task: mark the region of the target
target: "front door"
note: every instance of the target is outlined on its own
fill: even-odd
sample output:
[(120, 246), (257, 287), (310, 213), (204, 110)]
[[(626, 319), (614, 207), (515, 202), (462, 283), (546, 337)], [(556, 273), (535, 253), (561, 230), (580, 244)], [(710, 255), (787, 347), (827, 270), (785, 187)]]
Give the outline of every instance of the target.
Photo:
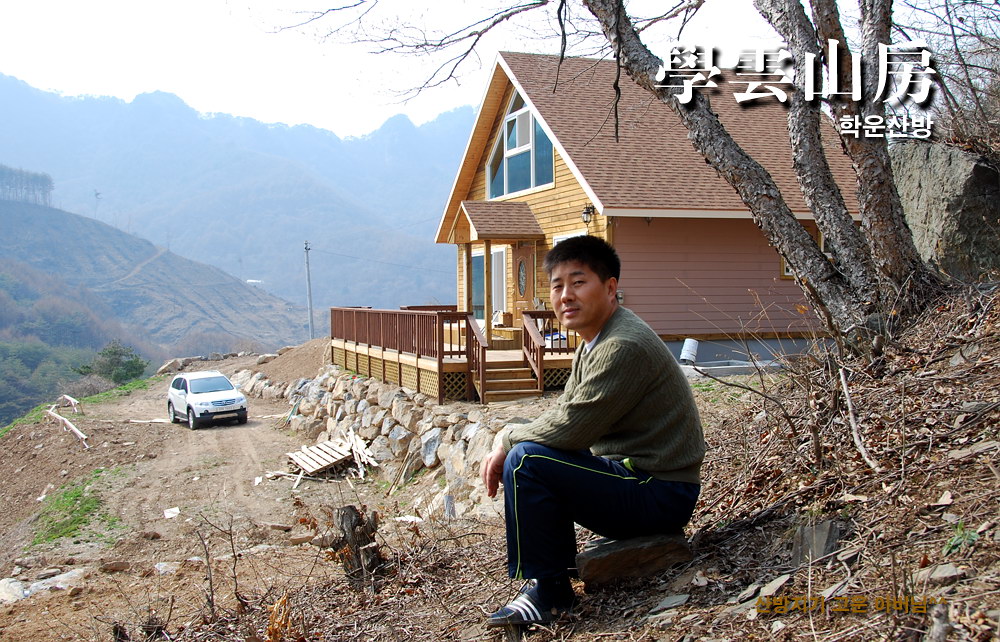
[(513, 326), (522, 327), (522, 311), (534, 309), (535, 287), (535, 243), (530, 241), (520, 241), (515, 245), (513, 253), (514, 291), (514, 313)]

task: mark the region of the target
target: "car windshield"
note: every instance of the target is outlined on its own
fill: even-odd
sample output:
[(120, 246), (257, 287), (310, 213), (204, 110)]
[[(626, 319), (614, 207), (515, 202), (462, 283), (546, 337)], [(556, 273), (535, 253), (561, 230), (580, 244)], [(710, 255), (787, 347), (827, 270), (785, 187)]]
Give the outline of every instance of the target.
[(225, 376), (215, 376), (190, 380), (190, 388), (192, 393), (205, 393), (229, 390), (235, 389)]

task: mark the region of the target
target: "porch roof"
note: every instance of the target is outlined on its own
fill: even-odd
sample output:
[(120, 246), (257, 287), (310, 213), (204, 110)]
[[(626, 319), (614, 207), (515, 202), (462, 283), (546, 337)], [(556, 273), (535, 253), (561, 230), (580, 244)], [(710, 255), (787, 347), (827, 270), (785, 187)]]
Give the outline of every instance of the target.
[(533, 240), (543, 240), (545, 235), (527, 203), (510, 201), (503, 202), (466, 200), (460, 203), (460, 215), (457, 219), (454, 227), (446, 242), (453, 243), (460, 243), (480, 241), (492, 241), (499, 242)]

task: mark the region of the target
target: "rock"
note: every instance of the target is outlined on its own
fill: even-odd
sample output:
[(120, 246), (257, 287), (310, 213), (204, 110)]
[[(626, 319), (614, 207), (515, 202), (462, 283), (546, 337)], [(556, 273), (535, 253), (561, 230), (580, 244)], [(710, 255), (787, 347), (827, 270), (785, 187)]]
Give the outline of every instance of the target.
[(417, 393), (413, 395), (413, 400), (414, 404), (418, 407), (424, 407), (431, 400), (428, 396), (422, 393)]
[(160, 575), (164, 575), (176, 573), (181, 568), (181, 563), (177, 562), (159, 562), (154, 565), (155, 572)]
[(485, 416), (484, 412), (480, 409), (477, 408), (469, 411), (467, 418), (470, 423), (480, 423), (485, 420)]
[(383, 387), (383, 391), (379, 394), (377, 402), (379, 406), (383, 408), (392, 409), (395, 400), (403, 397), (401, 390), (397, 387), (388, 387), (390, 388)]
[(938, 586), (949, 585), (961, 579), (965, 576), (965, 571), (957, 567), (953, 564), (947, 563), (924, 569), (918, 572), (915, 576), (915, 580), (919, 588), (925, 585)]
[(401, 425), (396, 425), (387, 437), (389, 447), (393, 454), (397, 457), (408, 451), (411, 440), (413, 440), (415, 436), (412, 432), (408, 431)]
[(759, 598), (765, 598), (770, 597), (777, 593), (791, 578), (791, 574), (784, 574), (774, 579), (762, 588), (759, 593)]
[(478, 422), (466, 424), (462, 429), (459, 436), (461, 440), (468, 442), (474, 437), (476, 433), (482, 430), (482, 425)]
[(56, 568), (49, 568), (41, 571), (37, 574), (37, 580), (43, 580), (48, 579), (56, 576), (62, 573), (62, 569)]
[(429, 431), (421, 435), (421, 458), (424, 465), (428, 468), (432, 468), (438, 465), (439, 461), (437, 453), (438, 449), (441, 445), (441, 434), (442, 432), (440, 428), (434, 428)]
[(64, 572), (47, 579), (33, 583), (27, 587), (26, 591), (28, 595), (50, 590), (66, 590), (75, 587), (79, 587), (84, 581), (86, 572), (82, 569), (75, 569), (70, 571)]
[(678, 563), (687, 562), (694, 558), (687, 541), (682, 533), (663, 535), (655, 535), (617, 541), (613, 540), (599, 540), (597, 544), (577, 555), (576, 562), (580, 579), (584, 581), (586, 590), (610, 584), (619, 579), (627, 578), (644, 577), (655, 574)]
[(0, 581), (0, 604), (8, 604), (16, 602), (26, 597), (26, 591), (23, 583), (14, 578), (5, 578)]
[(268, 401), (273, 401), (283, 397), (286, 389), (286, 385), (278, 383), (264, 388), (261, 394), (261, 398)]
[(685, 604), (690, 599), (690, 594), (676, 594), (668, 596), (662, 600), (650, 611), (650, 615), (654, 615), (666, 610)]
[(454, 479), (463, 479), (467, 469), (466, 464), (467, 459), (466, 456), (468, 445), (461, 440), (450, 445), (450, 449), (448, 457), (444, 460), (445, 468), (449, 480)]
[(308, 543), (312, 541), (314, 537), (314, 533), (303, 532), (305, 533), (297, 533), (289, 535), (288, 542), (289, 540), (290, 545), (298, 545)]
[(263, 354), (258, 357), (256, 361), (256, 365), (262, 365), (269, 362), (274, 360), (279, 355), (275, 354)]
[(222, 354), (217, 352), (213, 352), (209, 354), (208, 360), (214, 361), (218, 361), (223, 359), (224, 358)]
[(741, 603), (756, 597), (758, 591), (762, 586), (758, 583), (753, 583), (742, 591), (737, 597), (737, 602)]
[(466, 465), (473, 470), (477, 470), (482, 460), (491, 452), (493, 447), (494, 435), (488, 430), (484, 428), (477, 431), (473, 437), (469, 440), (467, 455)]
[(286, 346), (279, 348), (276, 353), (279, 356), (284, 354), (294, 349), (296, 347), (292, 346)]
[(157, 375), (160, 375), (172, 372), (176, 372), (180, 370), (182, 366), (182, 363), (180, 359), (175, 358), (168, 361), (163, 364), (156, 372)]
[(143, 531), (138, 534), (142, 539), (151, 540), (158, 540), (162, 537), (160, 533), (155, 531)]
[(292, 525), (280, 523), (264, 523), (263, 525), (268, 528), (284, 532), (288, 532), (292, 530)]
[(100, 565), (99, 570), (106, 573), (113, 573), (127, 571), (131, 566), (129, 562), (122, 560), (115, 560), (104, 562)]
[(939, 266), (944, 272), (963, 281), (976, 282), (1000, 272), (1000, 236), (996, 232), (1000, 215), (1000, 176), (984, 157), (949, 146), (924, 142), (906, 141), (889, 146), (893, 172), (907, 223), (913, 234), (914, 243), (923, 259)]
[(32, 568), (44, 565), (45, 561), (42, 557), (35, 555), (30, 555), (12, 560), (15, 565), (26, 568)]
[(835, 551), (841, 535), (841, 527), (832, 520), (826, 520), (817, 524), (800, 526), (797, 530), (793, 539), (792, 564), (798, 566), (804, 563), (810, 563)]
[(373, 440), (369, 446), (369, 450), (375, 460), (381, 463), (395, 459), (396, 455), (391, 449), (388, 437), (380, 435)]

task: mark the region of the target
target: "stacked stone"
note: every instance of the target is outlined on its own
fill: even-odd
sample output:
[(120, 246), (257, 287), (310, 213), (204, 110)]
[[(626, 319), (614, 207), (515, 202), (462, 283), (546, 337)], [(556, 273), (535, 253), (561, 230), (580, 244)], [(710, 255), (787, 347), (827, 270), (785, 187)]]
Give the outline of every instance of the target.
[(325, 366), (314, 379), (301, 379), (291, 384), (270, 382), (264, 374), (243, 370), (231, 377), (246, 395), (266, 399), (286, 398), (295, 410), (289, 425), (308, 442), (314, 443), (341, 438), (352, 432), (363, 439), (380, 465), (377, 474), (390, 483), (403, 484), (423, 468), (433, 469), (437, 477), (444, 476), (444, 487), (435, 486), (422, 512), (448, 517), (495, 514), (498, 509), (485, 495), (479, 476), (481, 460), (497, 445), (499, 432), (507, 423), (499, 419), (490, 421), (484, 408), (475, 408), (463, 412), (449, 405), (438, 405), (427, 395), (392, 384), (346, 372), (335, 366)]

